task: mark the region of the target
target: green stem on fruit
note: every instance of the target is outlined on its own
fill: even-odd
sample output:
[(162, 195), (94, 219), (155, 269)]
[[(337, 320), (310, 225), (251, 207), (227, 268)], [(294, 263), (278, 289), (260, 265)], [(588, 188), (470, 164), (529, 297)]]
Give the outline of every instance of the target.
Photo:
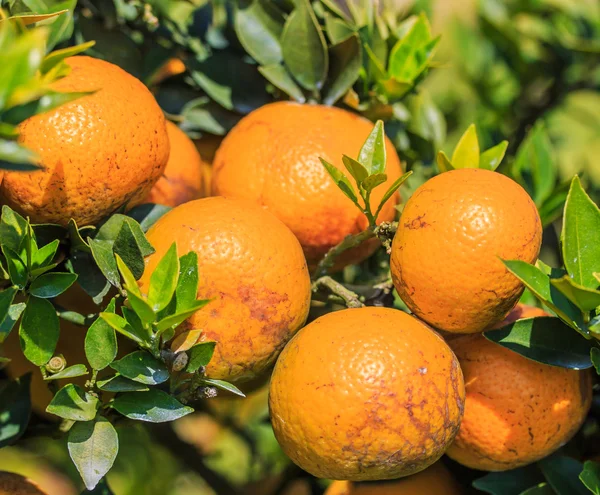
[(359, 296), (345, 287), (340, 283), (328, 276), (323, 276), (315, 281), (312, 286), (312, 291), (317, 292), (322, 289), (326, 289), (326, 290), (342, 299), (348, 308), (357, 308), (365, 306), (359, 297)]

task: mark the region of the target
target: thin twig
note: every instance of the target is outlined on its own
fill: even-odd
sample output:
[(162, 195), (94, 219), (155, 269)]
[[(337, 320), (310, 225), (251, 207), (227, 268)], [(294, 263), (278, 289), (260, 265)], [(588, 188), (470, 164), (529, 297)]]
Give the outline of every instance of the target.
[(328, 276), (324, 276), (314, 281), (312, 288), (313, 292), (316, 292), (323, 288), (342, 299), (348, 308), (357, 308), (365, 306), (357, 294), (349, 290), (340, 283)]

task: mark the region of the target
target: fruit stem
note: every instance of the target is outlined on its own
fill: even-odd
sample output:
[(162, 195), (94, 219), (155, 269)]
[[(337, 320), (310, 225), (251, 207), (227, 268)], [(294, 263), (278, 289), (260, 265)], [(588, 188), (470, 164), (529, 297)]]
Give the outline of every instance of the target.
[(363, 307), (364, 305), (357, 294), (349, 290), (340, 283), (328, 276), (323, 276), (315, 281), (312, 286), (312, 291), (317, 292), (322, 288), (326, 289), (330, 292), (340, 297), (344, 302), (348, 308), (356, 308)]
[(374, 237), (375, 237), (375, 227), (370, 227), (364, 231), (357, 234), (347, 236), (341, 243), (330, 249), (318, 265), (313, 274), (313, 279), (325, 276), (334, 265), (337, 258), (344, 252), (360, 245), (365, 241)]

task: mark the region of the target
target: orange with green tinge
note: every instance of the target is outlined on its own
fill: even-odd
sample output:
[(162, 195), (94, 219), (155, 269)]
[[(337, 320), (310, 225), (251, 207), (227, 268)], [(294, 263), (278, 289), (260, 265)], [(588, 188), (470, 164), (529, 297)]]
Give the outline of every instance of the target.
[[(592, 396), (592, 382), (589, 370), (580, 371), (561, 368), (538, 363), (486, 339), (482, 334), (454, 337), (449, 343), (459, 359), (465, 380), (466, 394), (465, 413), (458, 435), (446, 455), (469, 468), (490, 471), (504, 471), (529, 464), (549, 455), (569, 440), (581, 426), (590, 408)], [(500, 326), (522, 318), (546, 315), (541, 309), (518, 305)]]
[[(213, 165), (212, 189), (214, 194), (248, 199), (264, 206), (284, 222), (300, 240), (310, 266), (315, 265), (330, 248), (338, 244), (348, 235), (357, 233), (368, 227), (367, 219), (341, 191), (328, 174), (318, 158), (324, 158), (348, 175), (342, 164), (342, 154), (356, 158), (362, 145), (372, 130), (373, 124), (360, 116), (338, 108), (287, 102), (278, 102), (261, 107), (242, 119), (229, 133), (218, 150)], [(373, 191), (371, 203), (376, 207), (387, 189), (401, 174), (401, 163), (391, 142), (386, 140), (388, 180)], [(358, 262), (367, 257), (376, 249), (378, 243), (372, 241), (349, 253), (338, 266)], [(394, 194), (386, 204), (379, 215), (379, 222), (395, 219), (398, 195)]]
[(417, 319), (401, 311), (388, 308), (363, 307), (330, 313), (319, 318), (302, 329), (287, 345), (277, 361), (271, 380), (269, 403), (272, 423), (276, 437), (285, 453), (301, 468), (318, 477), (355, 481), (389, 479), (409, 475), (424, 469), (439, 459), (453, 439), (459, 427), (464, 405), (464, 383), (457, 359), (441, 337)]
[(163, 174), (155, 184), (145, 201), (173, 207), (195, 199), (202, 198), (204, 189), (204, 167), (209, 167), (202, 160), (193, 141), (178, 127), (173, 123), (167, 120), (167, 129), (170, 145), (170, 153), (168, 162)]
[(66, 225), (71, 217), (80, 225), (95, 223), (123, 205), (133, 206), (143, 201), (164, 170), (169, 156), (169, 143), (163, 114), (151, 93), (140, 81), (113, 64), (85, 56), (78, 56), (65, 59), (71, 70), (69, 74), (50, 85), (57, 92), (95, 92), (42, 114), (30, 118), (19, 125), (19, 143), (36, 152), (43, 169), (30, 172), (6, 172), (0, 187), (0, 201), (30, 218), (34, 223), (54, 223)]
[(310, 279), (301, 247), (291, 231), (273, 215), (253, 203), (244, 201), (213, 197), (193, 201), (182, 205), (165, 214), (147, 233), (147, 238), (157, 251), (147, 259), (145, 272), (139, 282), (143, 292), (147, 290), (151, 273), (172, 243), (176, 240), (179, 256), (191, 251), (197, 252), (199, 267), (199, 285), (198, 298), (212, 300), (207, 306), (197, 312), (182, 325), (182, 331), (201, 330), (200, 341), (217, 341), (214, 356), (205, 373), (211, 378), (238, 381), (253, 379), (271, 365), (285, 344), (305, 322), (310, 304)]
[(367, 482), (357, 483), (346, 481), (335, 481), (329, 486), (324, 495), (460, 495), (462, 492), (458, 483), (452, 476), (448, 469), (440, 462), (436, 462), (435, 464), (420, 472), (398, 480), (381, 482)]
[(435, 327), (449, 332), (464, 333), (479, 332), (503, 319), (517, 302), (524, 288), (522, 283), (506, 269), (501, 259), (535, 262), (541, 246), (542, 226), (535, 204), (520, 185), (499, 173), (478, 169), (461, 169), (441, 174), (429, 180), (419, 187), (405, 205), (392, 246), (391, 269), (394, 284), (400, 296), (414, 314)]

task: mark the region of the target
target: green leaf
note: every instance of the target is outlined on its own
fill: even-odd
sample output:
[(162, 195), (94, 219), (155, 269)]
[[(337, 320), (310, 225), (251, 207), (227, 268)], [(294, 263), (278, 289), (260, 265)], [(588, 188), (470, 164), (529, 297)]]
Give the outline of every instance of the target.
[(453, 167), (456, 169), (467, 168), (479, 168), (480, 158), (480, 150), (475, 125), (471, 124), (460, 139), (453, 153), (451, 162)]
[(60, 331), (58, 317), (54, 308), (51, 303), (46, 300), (35, 297), (30, 297), (27, 302), (20, 325), (19, 332), (22, 350), (25, 356), (29, 361), (38, 366), (45, 365), (53, 356), (59, 337)]
[(0, 243), (5, 246), (16, 252), (18, 251), (23, 239), (26, 235), (29, 227), (27, 220), (7, 206), (5, 204), (2, 208), (2, 214), (0, 220)]
[(567, 274), (565, 276), (559, 279), (552, 279), (551, 283), (557, 288), (572, 302), (583, 311), (586, 312), (594, 310), (596, 307), (600, 306), (600, 291), (587, 288), (577, 284)]
[(513, 170), (519, 179), (525, 183), (525, 187), (531, 194), (535, 203), (539, 206), (548, 198), (552, 195), (555, 185), (557, 174), (557, 168), (555, 160), (555, 154), (544, 125), (540, 120), (528, 134), (526, 138), (518, 149), (513, 166)]
[(95, 45), (95, 41), (89, 41), (84, 43), (54, 51), (45, 56), (40, 67), (40, 71), (44, 74), (48, 72), (60, 63), (64, 61), (65, 58), (80, 54)]
[(593, 365), (598, 375), (600, 375), (600, 349), (596, 347), (593, 347), (590, 352), (590, 358)]
[(173, 397), (162, 391), (157, 389), (152, 389), (146, 392), (139, 392), (125, 393), (116, 397), (113, 403), (113, 407), (121, 414), (131, 419), (157, 423), (173, 421), (194, 412), (192, 408), (182, 404)]
[(544, 273), (537, 267), (519, 260), (503, 260), (503, 262), (510, 272), (519, 278), (529, 290), (533, 292), (535, 296), (554, 311), (565, 323), (581, 333), (585, 335), (589, 334), (582, 320), (582, 316), (580, 310), (572, 303), (555, 287), (551, 284), (550, 277)]
[(18, 303), (16, 304), (12, 304), (9, 309), (8, 314), (5, 318), (0, 324), (0, 345), (4, 342), (12, 330), (12, 329), (20, 317), (26, 306), (26, 303)]
[(557, 454), (538, 460), (538, 465), (542, 471), (548, 482), (553, 488), (557, 495), (589, 495), (589, 492), (583, 483), (580, 481), (579, 476), (583, 469), (583, 464), (575, 459)]
[(571, 184), (564, 210), (564, 223), (561, 238), (564, 263), (572, 279), (579, 285), (592, 289), (598, 288), (598, 281), (592, 273), (600, 271), (600, 245), (596, 238), (600, 228), (600, 211), (583, 189), (579, 177), (575, 176)]
[(279, 41), (283, 28), (283, 19), (276, 7), (266, 0), (254, 0), (245, 6), (239, 4), (235, 11), (234, 24), (236, 33), (240, 42), (246, 51), (261, 65), (279, 64), (283, 58), (281, 46)]
[(67, 228), (70, 241), (70, 247), (71, 251), (81, 250), (86, 252), (91, 253), (91, 249), (88, 243), (84, 239), (83, 231), (87, 228), (86, 227), (79, 229), (74, 219), (70, 218)]
[(66, 291), (77, 279), (77, 275), (72, 273), (66, 273), (52, 272), (39, 276), (30, 286), (30, 293), (34, 296), (42, 298), (54, 298)]
[(27, 269), (23, 261), (18, 254), (7, 246), (2, 246), (2, 251), (5, 257), (10, 278), (12, 283), (16, 285), (22, 290), (27, 285), (28, 276)]
[(124, 285), (127, 290), (134, 293), (140, 297), (141, 293), (135, 277), (129, 268), (118, 254), (116, 254), (115, 257), (118, 269), (124, 281)]
[(177, 254), (177, 249), (176, 242), (173, 242), (169, 249), (161, 259), (151, 275), (150, 280), (150, 285), (148, 293), (148, 301), (155, 312), (158, 312), (166, 307), (170, 302), (176, 289), (179, 270), (179, 260)]
[(20, 105), (15, 106), (5, 112), (3, 117), (5, 121), (13, 125), (17, 125), (33, 116), (50, 111), (60, 106), (88, 95), (94, 92), (64, 92), (46, 91), (45, 94), (34, 100)]
[(216, 342), (202, 342), (193, 346), (188, 352), (189, 361), (185, 371), (191, 373), (195, 373), (199, 368), (207, 366), (212, 358), (216, 344)]
[(119, 255), (122, 259), (124, 263), (130, 270), (136, 280), (142, 276), (145, 266), (143, 254), (137, 243), (133, 232), (128, 222), (123, 222), (122, 226), (114, 242), (113, 249), (115, 255)]
[(119, 444), (117, 432), (110, 422), (105, 417), (98, 417), (95, 421), (77, 422), (70, 430), (67, 443), (69, 454), (88, 490), (93, 490), (100, 481), (112, 467), (119, 449)]
[(338, 18), (326, 12), (325, 17), (325, 28), (328, 36), (332, 44), (339, 44), (355, 34), (354, 29), (349, 24)]
[(23, 23), (24, 26), (28, 26), (45, 20), (50, 19), (65, 13), (68, 10), (61, 10), (56, 12), (44, 14), (24, 14), (14, 15), (9, 17), (5, 19), (0, 20), (0, 24), (5, 21), (14, 21), (18, 20)]
[(438, 166), (440, 173), (449, 172), (447, 171), (455, 170), (455, 169), (450, 160), (447, 156), (443, 151), (439, 151), (436, 157), (436, 162)]
[(520, 495), (556, 495), (556, 493), (549, 484), (545, 483), (541, 483), (538, 485), (530, 488), (520, 493)]
[(539, 317), (522, 319), (496, 330), (485, 332), (484, 336), (489, 340), (497, 343), (532, 360), (546, 364), (571, 369), (585, 369), (591, 367), (590, 353), (593, 343), (583, 337), (556, 317)]
[(379, 214), (386, 203), (408, 178), (412, 175), (413, 171), (409, 171), (394, 181), (384, 195), (378, 207), (374, 216), (376, 221)]
[(154, 252), (154, 249), (145, 237), (144, 232), (141, 226), (134, 218), (120, 214), (114, 214), (101, 226), (95, 238), (98, 240), (105, 240), (113, 242), (117, 239), (123, 228), (123, 224), (127, 224), (132, 232), (139, 249), (143, 257), (148, 256)]
[(58, 391), (46, 409), (46, 412), (53, 414), (65, 419), (75, 421), (92, 421), (95, 417), (99, 402), (97, 398), (84, 392), (79, 386), (70, 383)]
[(385, 136), (383, 124), (383, 121), (378, 120), (370, 134), (367, 138), (360, 151), (358, 157), (358, 161), (363, 165), (370, 175), (384, 174), (386, 167), (386, 159)]
[(197, 300), (192, 306), (182, 311), (172, 315), (166, 317), (162, 319), (157, 323), (155, 328), (158, 333), (162, 333), (166, 329), (177, 326), (186, 320), (203, 307), (211, 301), (209, 300)]
[(202, 383), (208, 386), (212, 386), (217, 388), (234, 394), (241, 397), (247, 397), (238, 388), (231, 384), (222, 380), (210, 379), (202, 379)]
[(198, 257), (196, 252), (192, 251), (184, 255), (179, 258), (179, 275), (176, 290), (176, 312), (180, 312), (195, 305), (199, 285), (198, 264)]
[(154, 311), (147, 301), (140, 296), (135, 293), (128, 290), (127, 293), (128, 301), (131, 306), (133, 310), (138, 316), (143, 326), (145, 327), (155, 321), (156, 315)]
[(113, 362), (110, 366), (124, 377), (146, 385), (155, 385), (163, 383), (169, 379), (169, 372), (165, 364), (161, 361), (155, 358), (149, 353), (145, 351), (136, 351), (127, 355), (121, 359)]
[(151, 341), (151, 330), (148, 326), (144, 326), (139, 316), (133, 310), (126, 306), (123, 306), (121, 309), (123, 315), (125, 319), (129, 324), (135, 335), (143, 341), (147, 343)]
[(46, 245), (39, 249), (35, 255), (32, 260), (32, 272), (37, 268), (49, 266), (52, 262), (57, 251), (60, 242), (57, 238), (55, 240)]
[(519, 495), (533, 485), (539, 484), (543, 479), (541, 474), (534, 464), (528, 466), (512, 470), (501, 472), (495, 472), (489, 473), (481, 478), (477, 479), (472, 483), (475, 488), (481, 491), (494, 495)]
[(586, 461), (583, 467), (583, 471), (580, 473), (579, 478), (581, 481), (588, 489), (591, 492), (595, 495), (600, 495), (600, 463), (592, 461)]
[(29, 422), (31, 411), (30, 386), (31, 378), (31, 373), (29, 373), (14, 380), (6, 380), (0, 382), (0, 449), (15, 442), (25, 431)]
[(99, 481), (94, 490), (86, 490), (81, 493), (81, 495), (115, 495), (113, 491), (110, 488), (107, 482), (106, 477), (105, 477)]
[(299, 0), (293, 12), (287, 17), (281, 37), (283, 60), (297, 82), (307, 90), (317, 90), (321, 89), (327, 75), (328, 67), (328, 55), (326, 43), (314, 13), (308, 0)]
[(346, 196), (362, 211), (362, 207), (359, 205), (357, 197), (351, 184), (347, 177), (338, 169), (334, 166), (322, 158), (320, 156), (319, 158), (321, 162), (330, 176), (337, 185)]
[[(15, 296), (18, 290), (14, 287), (10, 287), (0, 292), (0, 323), (4, 321), (9, 315), (9, 312)], [(5, 338), (4, 334), (0, 330), (0, 344), (4, 342)]]
[[(84, 346), (86, 357), (91, 366), (95, 370), (101, 370), (107, 367), (115, 358), (117, 354), (117, 340), (114, 328), (99, 316), (88, 329), (85, 339)], [(105, 314), (108, 313), (112, 314), (115, 312), (116, 302), (114, 297), (110, 302), (105, 310)]]
[(120, 288), (120, 281), (118, 269), (112, 247), (113, 242), (106, 240), (101, 240), (88, 238), (88, 242), (91, 249), (93, 257), (98, 267), (109, 282), (115, 287)]
[(144, 340), (138, 336), (137, 332), (130, 324), (126, 319), (117, 314), (102, 312), (99, 316), (103, 320), (115, 330), (131, 340), (132, 340), (139, 344), (143, 344)]
[(323, 103), (326, 105), (332, 105), (345, 95), (352, 87), (359, 77), (362, 66), (362, 52), (358, 36), (352, 35), (343, 41), (330, 47), (329, 52), (330, 65), (331, 65), (327, 79), (327, 83), (324, 89), (324, 94)]
[(502, 161), (504, 157), (509, 143), (506, 140), (501, 142), (497, 145), (481, 153), (479, 163), (479, 168), (488, 170), (495, 171)]
[(116, 393), (119, 392), (126, 392), (145, 391), (149, 390), (149, 386), (133, 381), (118, 374), (105, 380), (100, 380), (96, 383), (100, 389), (104, 391)]
[(0, 139), (0, 169), (24, 172), (39, 170), (40, 166), (36, 162), (38, 159), (38, 155), (14, 141), (9, 141)]
[(59, 372), (48, 376), (44, 380), (48, 381), (55, 380), (71, 378), (82, 376), (88, 374), (87, 368), (82, 364), (78, 364), (66, 368)]
[(355, 180), (358, 187), (369, 175), (369, 173), (365, 167), (361, 163), (354, 159), (346, 155), (343, 155), (342, 160), (345, 167), (350, 174)]
[[(173, 208), (164, 205), (144, 204), (141, 205), (137, 206), (128, 211), (127, 215), (134, 219), (136, 223), (139, 227), (139, 230), (142, 234), (145, 232), (165, 214)], [(146, 256), (152, 253), (147, 253), (149, 247), (154, 253), (154, 250), (149, 242), (144, 238), (146, 245), (141, 246), (142, 253)], [(139, 233), (136, 234), (138, 228), (132, 227), (134, 233), (139, 244), (144, 241), (138, 238)]]
[(305, 103), (306, 99), (301, 89), (295, 82), (284, 66), (280, 65), (269, 65), (267, 66), (262, 66), (258, 68), (259, 72), (272, 84), (277, 88), (294, 99), (296, 101), (300, 103)]

